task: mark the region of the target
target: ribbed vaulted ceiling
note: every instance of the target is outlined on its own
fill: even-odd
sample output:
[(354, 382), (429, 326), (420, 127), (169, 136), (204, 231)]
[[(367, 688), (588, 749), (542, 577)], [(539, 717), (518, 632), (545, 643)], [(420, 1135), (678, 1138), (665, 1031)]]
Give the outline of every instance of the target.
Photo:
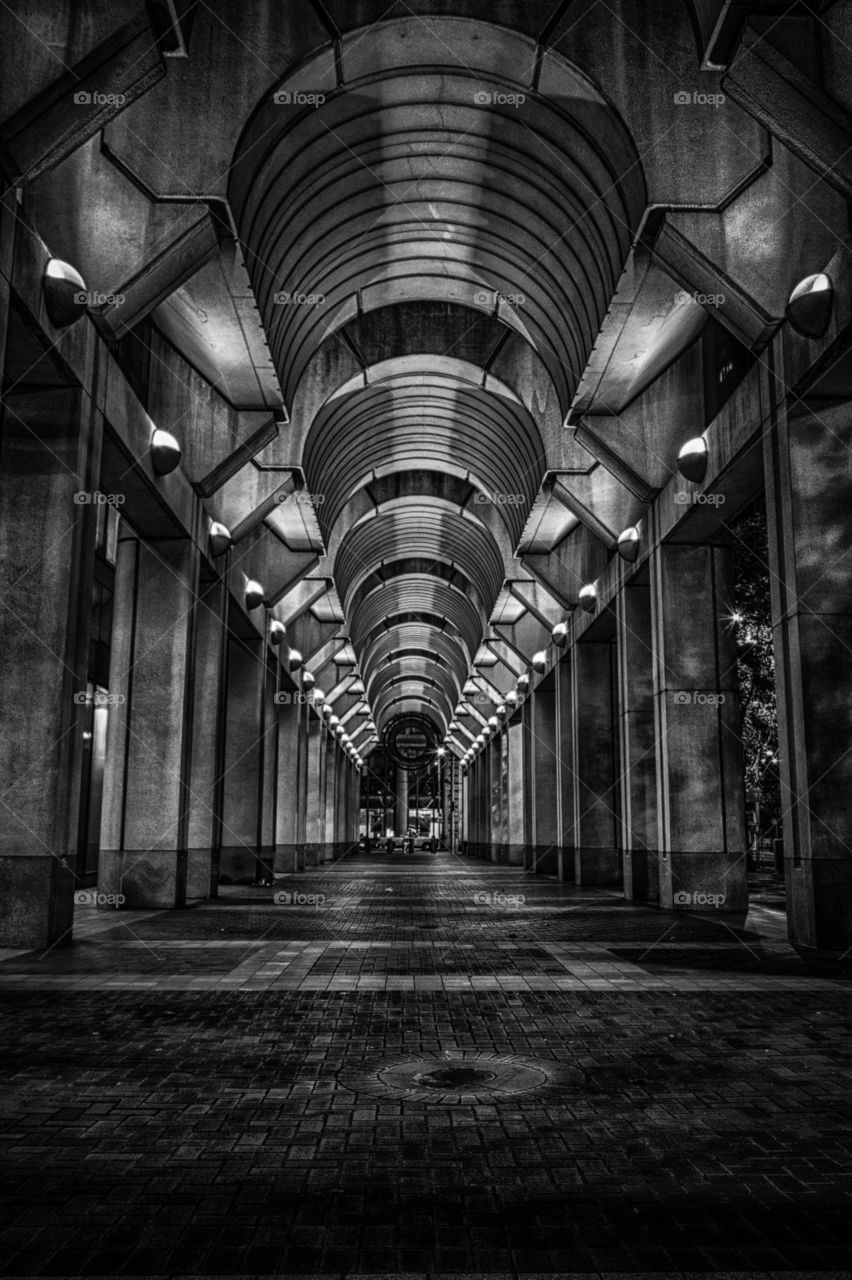
[[(356, 82), (327, 93), (321, 105), (265, 101), (252, 118), (238, 147), (229, 193), (286, 402), (320, 404), (311, 421), (297, 424), (305, 444), (301, 461), (310, 492), (324, 495), (318, 514), (325, 543), (334, 547), (333, 575), (379, 731), (402, 711), (425, 711), (445, 732), (504, 581), (512, 572), (511, 558), (548, 465), (542, 434), (526, 404), (482, 373), (478, 383), (454, 374), (453, 360), (471, 358), (472, 344), (518, 334), (532, 350), (566, 412), (606, 310), (645, 202), (642, 175), (627, 131), (597, 91), (568, 66), (553, 58), (547, 98), (484, 65), (481, 69), (433, 62), (395, 69), (378, 23), (359, 57), (363, 74)], [(341, 390), (329, 342), (344, 335), (363, 334), (362, 373)], [(446, 477), (473, 499), (457, 506), (435, 495)], [(308, 90), (321, 83), (320, 62), (301, 68), (295, 85)], [(386, 476), (401, 477), (396, 497), (384, 503), (374, 495)], [(446, 349), (436, 339), (437, 305), (446, 307)], [(353, 513), (355, 496), (368, 493), (373, 514)], [(298, 395), (326, 375), (326, 392)], [(493, 38), (482, 40), (483, 61), (496, 46)], [(281, 293), (311, 298), (282, 304)], [(416, 366), (392, 363), (403, 352)]]

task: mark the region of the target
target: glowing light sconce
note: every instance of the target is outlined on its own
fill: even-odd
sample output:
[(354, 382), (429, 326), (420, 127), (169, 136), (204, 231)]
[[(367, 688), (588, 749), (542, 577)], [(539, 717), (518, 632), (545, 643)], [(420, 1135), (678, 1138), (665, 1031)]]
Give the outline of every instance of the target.
[(807, 277), (798, 284), (791, 294), (786, 307), (786, 316), (791, 326), (799, 335), (813, 339), (821, 337), (825, 333), (831, 318), (834, 299), (834, 289), (831, 279), (824, 273), (818, 273)]
[(517, 707), (520, 703), (520, 698), (517, 692), (513, 690), (506, 694), (506, 702), (509, 707), (513, 709)]
[(626, 561), (633, 564), (639, 556), (640, 537), (638, 528), (634, 526), (624, 530), (619, 537), (617, 544), (617, 550), (620, 556)]
[(553, 627), (551, 634), (552, 642), (560, 649), (565, 647), (568, 641), (569, 633), (569, 627), (567, 622), (560, 622)]
[(505, 702), (502, 702), (496, 706), (496, 715), (499, 719), (503, 719), (506, 717), (508, 708)]
[(497, 716), (493, 715), (488, 718), (488, 724), (490, 729), (494, 732), (498, 731), (499, 725), (499, 721)]
[(42, 290), (46, 312), (51, 325), (56, 328), (63, 328), (73, 323), (85, 313), (87, 305), (85, 282), (78, 272), (68, 263), (55, 258), (48, 261), (42, 279)]
[(310, 691), (316, 683), (314, 675), (310, 671), (306, 670), (303, 673), (301, 683), (304, 690)]
[(446, 749), (442, 746), (437, 748), (436, 754), (440, 759), (446, 755)]
[(543, 674), (547, 668), (547, 655), (545, 651), (539, 651), (533, 655), (532, 662), (533, 669), (539, 674)]
[(286, 627), (282, 622), (273, 619), (270, 623), (270, 633), (269, 638), (272, 645), (276, 647), (282, 643), (286, 635)]
[(330, 719), (332, 713), (331, 710), (331, 706), (328, 702), (324, 701), (321, 705), (321, 711), (322, 715), (328, 719)]
[(339, 716), (330, 713), (328, 722), (331, 729), (334, 730), (339, 726), (340, 723)]
[(265, 596), (264, 589), (260, 583), (255, 580), (249, 580), (246, 585), (244, 598), (247, 610), (254, 610), (263, 604)]
[(518, 677), (517, 683), (519, 691), (524, 692), (528, 689), (530, 682), (530, 677), (528, 673), (524, 673)]
[(213, 522), (210, 527), (208, 539), (210, 552), (213, 557), (219, 557), (225, 554), (230, 548), (232, 544), (231, 534), (228, 528), (223, 524), (219, 522)]
[(301, 653), (295, 649), (291, 649), (288, 658), (288, 670), (292, 673), (299, 670), (303, 663), (303, 658)]
[(700, 484), (704, 479), (706, 473), (708, 458), (708, 450), (706, 442), (702, 437), (695, 437), (686, 442), (680, 451), (677, 461), (677, 469), (683, 477), (693, 483)]
[(325, 695), (321, 690), (317, 689), (313, 691), (313, 699), (314, 705), (318, 708), (322, 708), (325, 701)]
[(165, 476), (174, 471), (180, 463), (182, 454), (180, 445), (174, 436), (156, 427), (151, 438), (151, 458), (152, 468), (157, 476)]
[(595, 584), (587, 584), (581, 588), (578, 597), (578, 602), (580, 606), (586, 613), (594, 613), (597, 603), (597, 590)]

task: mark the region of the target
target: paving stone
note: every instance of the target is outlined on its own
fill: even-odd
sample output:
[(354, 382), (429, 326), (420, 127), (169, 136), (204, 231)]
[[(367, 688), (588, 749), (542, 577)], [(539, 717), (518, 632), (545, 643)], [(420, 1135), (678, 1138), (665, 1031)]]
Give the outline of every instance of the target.
[[(627, 903), (617, 895), (441, 856), (412, 865), (359, 857), (293, 879), (305, 893), (325, 893), (326, 909), (275, 907), (269, 890), (239, 888), (189, 912), (134, 912), (128, 923), (85, 908), (82, 941), (45, 957), (14, 952), (0, 963), (0, 996), (7, 1031), (0, 1113), (5, 1230), (0, 1235), (0, 1273), (7, 1276), (148, 1275), (367, 1277), (579, 1277), (728, 1276), (780, 1280), (852, 1275), (852, 1120), (849, 964), (807, 964), (760, 915), (734, 931), (718, 918), (668, 914)], [(367, 1084), (394, 1063), (419, 1059), (482, 1065), (487, 1057), (540, 1064), (548, 1083), (519, 1094), (384, 1093)], [(473, 902), (480, 891), (525, 893), (524, 906), (501, 912)]]

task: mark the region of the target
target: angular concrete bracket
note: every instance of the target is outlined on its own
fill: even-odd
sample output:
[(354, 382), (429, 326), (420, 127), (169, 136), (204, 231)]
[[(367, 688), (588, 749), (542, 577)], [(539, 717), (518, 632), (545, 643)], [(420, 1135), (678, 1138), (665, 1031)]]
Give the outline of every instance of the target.
[(267, 516), (273, 512), (283, 499), (293, 492), (295, 488), (295, 482), (291, 474), (282, 484), (277, 486), (266, 498), (232, 529), (232, 540), (235, 545), (260, 524)]
[[(720, 299), (714, 307), (714, 313), (739, 341), (753, 350), (760, 350), (766, 345), (782, 322), (781, 318), (773, 316), (763, 309), (757, 301), (673, 225), (674, 213), (664, 215), (658, 229), (653, 248), (654, 254), (674, 279), (689, 293)], [(723, 215), (709, 210), (705, 217), (719, 221)]]
[(326, 642), (314, 656), (315, 665), (311, 670), (317, 680), (328, 665), (333, 661), (335, 657), (348, 643), (348, 639), (335, 636)]
[(330, 639), (340, 638), (339, 631), (339, 623), (321, 623), (314, 619), (309, 619), (312, 624), (311, 631), (315, 637), (313, 644), (313, 648), (307, 650), (307, 645), (303, 656), (305, 665), (312, 663), (324, 650)]
[(15, 185), (28, 184), (57, 165), (165, 76), (165, 66), (143, 9), (135, 19), (121, 27), (86, 57), (6, 121), (2, 128), (2, 144)]
[(269, 606), (280, 605), (279, 612), (284, 615), (281, 619), (286, 626), (294, 622), (306, 612), (314, 603), (325, 595), (329, 587), (326, 579), (318, 580), (307, 577), (319, 565), (316, 556), (305, 560), (305, 566), (299, 573), (287, 580), (283, 586), (268, 595)]
[(114, 293), (120, 300), (92, 312), (97, 324), (119, 338), (135, 326), (195, 273), (218, 252), (220, 239), (218, 224), (205, 206), (194, 222), (181, 232)]
[(561, 481), (557, 479), (554, 483), (552, 491), (555, 497), (565, 505), (591, 533), (607, 546), (614, 545), (617, 539), (617, 533), (611, 528), (580, 500), (577, 495)]
[(265, 423), (225, 458), (202, 479), (193, 485), (201, 498), (209, 498), (267, 445), (277, 438), (281, 423), (274, 417)]
[(847, 201), (852, 201), (852, 153), (848, 144), (852, 131), (852, 116), (755, 31), (746, 27), (735, 63), (721, 81), (725, 92), (803, 160)]
[(575, 425), (584, 414), (617, 414), (640, 395), (673, 360), (694, 341), (706, 323), (706, 313), (698, 303), (677, 288), (669, 273), (656, 261), (648, 243), (640, 239), (632, 249), (576, 391), (565, 425)]
[[(511, 673), (512, 677), (516, 680), (526, 669), (527, 664), (523, 662), (519, 662), (517, 666), (512, 665), (500, 650), (497, 645), (506, 644), (502, 637), (497, 636), (495, 637), (486, 637), (483, 642), (495, 655), (500, 663)], [(510, 649), (509, 652), (516, 652)]]
[(540, 624), (550, 630), (559, 622), (564, 621), (564, 609), (555, 597), (544, 585), (537, 581), (526, 581), (521, 583), (511, 583), (509, 589), (512, 596), (519, 601)]
[[(624, 440), (628, 433), (625, 422), (624, 429), (618, 415), (590, 415), (580, 419), (574, 429), (574, 434), (579, 441), (599, 462), (643, 503), (651, 500), (656, 490), (624, 457), (625, 452), (631, 455), (630, 462), (641, 464), (642, 458), (635, 456), (644, 453), (643, 442), (637, 442), (636, 447), (632, 448), (629, 439), (625, 447)], [(605, 429), (618, 434), (620, 451), (607, 444), (600, 436)]]

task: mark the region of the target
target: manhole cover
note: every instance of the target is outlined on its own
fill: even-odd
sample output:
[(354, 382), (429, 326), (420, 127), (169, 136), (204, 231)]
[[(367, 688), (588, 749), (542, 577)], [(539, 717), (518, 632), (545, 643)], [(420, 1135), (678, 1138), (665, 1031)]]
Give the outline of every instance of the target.
[(520, 1056), (458, 1050), (434, 1055), (410, 1056), (382, 1063), (350, 1080), (340, 1082), (357, 1092), (377, 1093), (391, 1099), (404, 1098), (409, 1101), (451, 1104), (491, 1103), (555, 1086), (561, 1090), (583, 1084), (584, 1076), (582, 1070), (561, 1063), (527, 1059)]
[(426, 1073), (419, 1073), (413, 1078), (419, 1083), (434, 1088), (448, 1091), (465, 1089), (470, 1086), (483, 1084), (496, 1078), (494, 1072), (475, 1068), (475, 1067), (445, 1067), (436, 1069)]

